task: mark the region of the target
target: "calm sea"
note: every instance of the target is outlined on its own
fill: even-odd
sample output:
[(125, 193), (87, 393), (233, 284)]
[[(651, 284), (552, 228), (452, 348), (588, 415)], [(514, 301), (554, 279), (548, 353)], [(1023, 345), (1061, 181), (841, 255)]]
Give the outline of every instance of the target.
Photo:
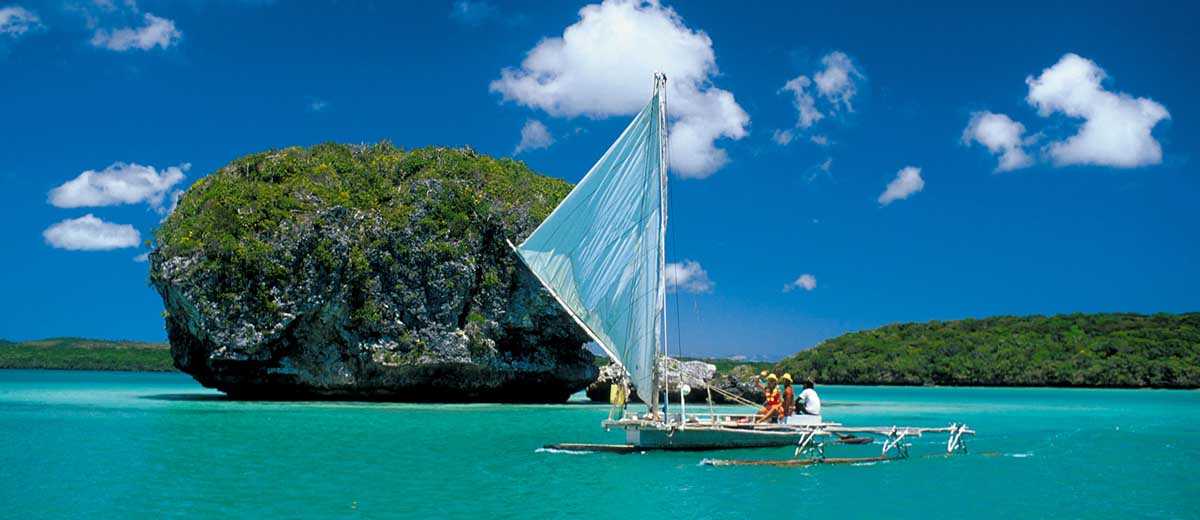
[[(621, 436), (597, 426), (609, 411), (607, 405), (425, 405), (349, 403), (270, 403), (226, 401), (180, 374), (114, 373), (0, 370), (0, 518), (363, 518), (804, 518), (1133, 518), (1200, 518), (1200, 392), (1044, 389), (821, 387), (826, 417), (850, 425), (940, 425), (963, 420), (981, 433), (969, 442), (970, 454), (953, 457), (921, 457), (938, 451), (945, 437), (915, 439), (911, 459), (867, 465), (796, 468), (699, 466), (702, 458), (789, 458), (790, 448), (717, 453), (577, 454), (538, 452), (543, 444), (561, 442), (621, 442)], [(879, 446), (846, 447), (839, 455), (872, 455)]]

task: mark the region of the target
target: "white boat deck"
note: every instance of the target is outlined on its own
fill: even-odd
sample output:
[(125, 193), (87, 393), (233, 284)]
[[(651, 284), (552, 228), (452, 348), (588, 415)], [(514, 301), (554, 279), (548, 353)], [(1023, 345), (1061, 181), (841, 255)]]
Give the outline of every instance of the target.
[[(967, 435), (974, 435), (976, 431), (968, 429), (963, 425), (952, 424), (944, 427), (881, 426), (846, 426), (841, 423), (823, 421), (820, 416), (807, 416), (803, 418), (816, 417), (814, 421), (791, 421), (784, 423), (755, 423), (732, 419), (753, 419), (753, 415), (728, 414), (714, 419), (696, 420), (691, 416), (682, 424), (677, 421), (666, 423), (643, 419), (623, 419), (602, 421), (602, 426), (608, 429), (616, 428), (623, 429), (633, 428), (667, 430), (702, 430), (723, 429), (764, 433), (784, 433), (789, 434), (814, 432), (818, 435), (852, 434), (920, 436), (927, 433), (951, 433), (960, 432)], [(709, 417), (697, 415), (696, 419)]]

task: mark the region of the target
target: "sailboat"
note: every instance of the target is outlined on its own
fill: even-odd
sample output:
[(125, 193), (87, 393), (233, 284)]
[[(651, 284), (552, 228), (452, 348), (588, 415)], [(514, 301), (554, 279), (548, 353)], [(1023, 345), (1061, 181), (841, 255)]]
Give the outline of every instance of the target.
[[(711, 405), (707, 413), (687, 413), (683, 399), (688, 390), (679, 380), (678, 412), (672, 413), (668, 368), (679, 363), (667, 355), (665, 248), (668, 213), (667, 201), (669, 156), (665, 74), (654, 73), (651, 99), (599, 160), (547, 218), (519, 245), (508, 244), (558, 303), (625, 375), (604, 428), (625, 431), (625, 445), (587, 445), (585, 449), (624, 452), (650, 449), (699, 450), (797, 445), (817, 449), (822, 437), (838, 443), (850, 437), (852, 432), (881, 435), (893, 440), (932, 431), (947, 431), (956, 439), (971, 431), (959, 425), (939, 429), (895, 428), (847, 428), (815, 416), (792, 416), (782, 423), (754, 423), (752, 414), (717, 413)], [(644, 413), (629, 410), (624, 401), (630, 386), (647, 407)], [(885, 445), (885, 452), (904, 448), (898, 440), (894, 448)], [(577, 449), (583, 445), (551, 445), (558, 448)]]

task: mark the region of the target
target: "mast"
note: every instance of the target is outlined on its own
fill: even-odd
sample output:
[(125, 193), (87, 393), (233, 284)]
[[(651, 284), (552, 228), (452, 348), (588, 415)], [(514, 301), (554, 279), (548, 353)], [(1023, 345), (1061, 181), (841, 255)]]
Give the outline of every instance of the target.
[[(667, 77), (663, 72), (654, 72), (654, 93), (658, 101), (659, 126), (661, 134), (659, 141), (659, 164), (661, 197), (659, 255), (659, 285), (657, 289), (658, 307), (660, 311), (661, 340), (662, 344), (661, 365), (664, 371), (661, 375), (664, 399), (663, 408), (664, 415), (663, 420), (667, 421), (668, 404), (670, 400), (669, 389), (668, 370), (665, 363), (669, 353), (668, 333), (666, 306), (665, 251), (667, 220), (668, 146), (667, 121), (665, 97), (665, 92)], [(658, 392), (656, 387), (656, 398)]]

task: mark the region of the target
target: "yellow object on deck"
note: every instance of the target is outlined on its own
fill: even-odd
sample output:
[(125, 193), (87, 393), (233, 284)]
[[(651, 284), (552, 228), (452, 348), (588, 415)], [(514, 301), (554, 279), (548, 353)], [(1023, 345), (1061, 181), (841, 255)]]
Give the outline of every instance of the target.
[(623, 385), (614, 384), (610, 386), (610, 404), (617, 406), (624, 405), (626, 400), (625, 390)]

